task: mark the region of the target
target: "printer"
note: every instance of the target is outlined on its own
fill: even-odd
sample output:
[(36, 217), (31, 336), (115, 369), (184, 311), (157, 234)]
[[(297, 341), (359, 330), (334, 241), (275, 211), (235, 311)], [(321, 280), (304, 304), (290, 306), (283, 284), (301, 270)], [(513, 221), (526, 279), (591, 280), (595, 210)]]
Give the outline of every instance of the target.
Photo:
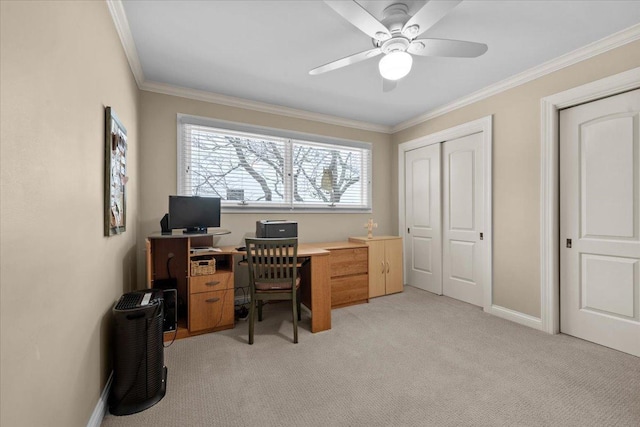
[(298, 237), (297, 225), (297, 221), (277, 220), (260, 220), (256, 222), (256, 238), (294, 238)]

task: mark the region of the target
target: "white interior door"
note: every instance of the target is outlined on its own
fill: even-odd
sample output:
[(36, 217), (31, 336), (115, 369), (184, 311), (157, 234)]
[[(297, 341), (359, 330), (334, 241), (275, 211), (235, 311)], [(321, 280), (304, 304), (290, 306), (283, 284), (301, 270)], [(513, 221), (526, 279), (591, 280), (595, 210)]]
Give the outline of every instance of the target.
[(639, 144), (640, 120), (640, 89), (567, 109), (560, 112), (560, 263), (560, 328), (562, 332), (632, 354), (640, 357), (640, 148)]
[(405, 152), (405, 213), (407, 230), (405, 230), (405, 258), (408, 284), (438, 294), (442, 294), (441, 267), (441, 217), (440, 174), (440, 143)]
[(481, 237), (484, 213), (483, 198), (483, 162), (482, 132), (447, 141), (443, 145), (442, 162), (443, 194), (443, 294), (479, 306), (483, 306), (482, 262), (484, 245)]

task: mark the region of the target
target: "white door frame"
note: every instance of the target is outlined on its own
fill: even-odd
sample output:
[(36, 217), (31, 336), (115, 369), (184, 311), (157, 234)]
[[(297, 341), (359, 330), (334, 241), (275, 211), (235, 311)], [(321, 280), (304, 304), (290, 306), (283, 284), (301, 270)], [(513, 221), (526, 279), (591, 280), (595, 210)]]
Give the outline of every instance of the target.
[(559, 283), (560, 268), (559, 261), (559, 247), (560, 243), (559, 226), (559, 110), (631, 90), (640, 87), (640, 67), (546, 97), (541, 100), (541, 150), (540, 191), (540, 260), (541, 312), (542, 330), (553, 335), (560, 332)]
[[(484, 223), (482, 227), (486, 248), (482, 262), (483, 266), (483, 307), (484, 311), (491, 312), (492, 300), (492, 167), (492, 115), (469, 122), (407, 142), (398, 145), (398, 172), (399, 194), (399, 230), (404, 237), (405, 231), (405, 170), (404, 166), (405, 152), (426, 146), (470, 135), (475, 133), (482, 132), (484, 178)], [(403, 265), (404, 277), (408, 277), (405, 264)]]

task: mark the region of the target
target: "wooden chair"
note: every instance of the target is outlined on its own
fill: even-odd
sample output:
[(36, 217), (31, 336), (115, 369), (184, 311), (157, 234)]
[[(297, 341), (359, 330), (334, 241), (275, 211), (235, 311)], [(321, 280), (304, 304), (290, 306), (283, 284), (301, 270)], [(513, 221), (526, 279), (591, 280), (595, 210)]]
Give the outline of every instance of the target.
[(258, 320), (262, 321), (262, 308), (264, 301), (279, 300), (292, 300), (292, 306), (294, 337), (293, 343), (298, 343), (298, 336), (297, 323), (300, 318), (300, 281), (297, 270), (297, 253), (298, 245), (297, 238), (246, 238), (247, 262), (248, 260), (250, 288), (249, 344), (253, 344), (254, 336), (255, 311), (257, 305), (258, 311)]

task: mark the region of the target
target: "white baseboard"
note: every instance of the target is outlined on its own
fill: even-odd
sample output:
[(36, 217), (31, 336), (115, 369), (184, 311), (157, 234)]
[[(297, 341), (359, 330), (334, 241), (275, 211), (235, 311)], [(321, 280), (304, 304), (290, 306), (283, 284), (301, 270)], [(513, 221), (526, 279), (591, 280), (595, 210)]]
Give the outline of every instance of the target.
[(491, 305), (490, 309), (484, 311), (488, 313), (504, 319), (508, 320), (539, 330), (543, 330), (542, 319), (538, 318), (513, 310), (503, 307), (495, 305)]
[(108, 405), (107, 402), (113, 380), (113, 371), (111, 371), (110, 375), (91, 416), (87, 424), (87, 427), (100, 427), (102, 423), (104, 417), (108, 409)]

